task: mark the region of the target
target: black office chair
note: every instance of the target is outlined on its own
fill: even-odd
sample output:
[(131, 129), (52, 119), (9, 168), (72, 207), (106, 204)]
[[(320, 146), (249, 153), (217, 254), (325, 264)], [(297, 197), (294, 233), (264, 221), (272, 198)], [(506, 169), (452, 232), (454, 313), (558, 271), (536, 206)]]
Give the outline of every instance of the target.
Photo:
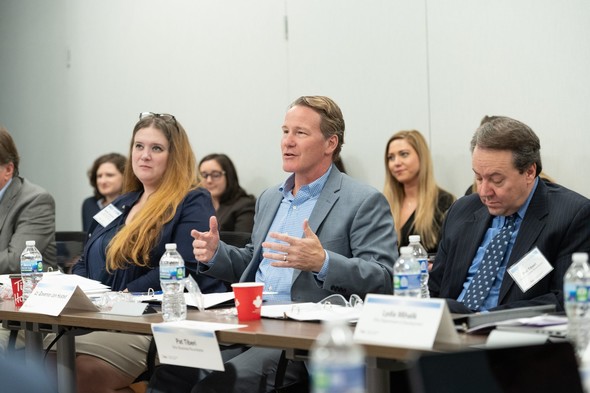
[(574, 350), (570, 343), (566, 341), (539, 345), (483, 349), (421, 356), (409, 370), (412, 389), (413, 393), (553, 393), (558, 392), (583, 393), (582, 383)]
[(66, 273), (69, 273), (72, 266), (79, 258), (82, 255), (87, 236), (86, 232), (80, 231), (57, 231), (55, 235), (57, 254), (57, 261), (58, 267)]

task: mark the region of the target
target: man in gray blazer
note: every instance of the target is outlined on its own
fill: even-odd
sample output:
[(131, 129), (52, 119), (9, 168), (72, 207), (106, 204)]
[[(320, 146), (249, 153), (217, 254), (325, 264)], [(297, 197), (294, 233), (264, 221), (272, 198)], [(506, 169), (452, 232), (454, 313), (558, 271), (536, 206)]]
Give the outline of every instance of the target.
[[(340, 109), (330, 98), (319, 96), (299, 98), (291, 104), (282, 127), (283, 138), (281, 143), (283, 170), (292, 174), (284, 183), (266, 190), (257, 201), (251, 244), (242, 249), (220, 242), (216, 217), (211, 218), (209, 232), (192, 231), (195, 257), (200, 263), (199, 272), (227, 281), (256, 281), (265, 283), (265, 291), (277, 294), (264, 299), (283, 301), (317, 302), (330, 295), (339, 294), (349, 298), (353, 293), (363, 297), (368, 293), (393, 294), (392, 267), (398, 255), (396, 236), (388, 202), (380, 192), (341, 173), (332, 162), (338, 157), (343, 142), (344, 122)], [(208, 372), (200, 369), (193, 392), (265, 392), (273, 389), (276, 369), (282, 350), (253, 347), (240, 349), (241, 353), (225, 363), (225, 372)], [(287, 383), (306, 377), (307, 372), (302, 362), (290, 362), (284, 379)], [(152, 392), (163, 391), (153, 387)], [(175, 385), (175, 391), (183, 390)]]
[[(572, 252), (590, 252), (590, 200), (564, 187), (538, 180), (541, 171), (540, 142), (534, 132), (523, 123), (506, 117), (485, 118), (471, 140), (472, 162), (478, 193), (461, 198), (449, 209), (443, 228), (436, 260), (429, 279), (430, 296), (446, 298), (452, 311), (461, 313), (547, 304), (554, 304), (558, 310), (563, 310), (563, 276), (570, 264)], [(489, 285), (479, 284), (484, 271), (492, 268), (487, 257), (496, 234), (501, 232), (509, 217), (515, 218), (512, 230), (507, 231), (507, 248), (504, 254), (497, 258), (497, 269), (491, 270)], [(533, 252), (525, 261), (525, 255), (538, 248), (540, 253)], [(473, 288), (481, 286), (475, 297)], [(536, 271), (542, 273), (535, 277)]]
[(55, 204), (52, 196), (40, 187), (19, 176), (19, 156), (12, 137), (4, 127), (0, 127), (0, 274), (15, 273), (20, 273), (20, 255), (24, 249), (26, 240), (35, 240), (36, 246), (43, 256), (44, 270), (48, 267), (57, 268), (56, 259), (55, 234)]

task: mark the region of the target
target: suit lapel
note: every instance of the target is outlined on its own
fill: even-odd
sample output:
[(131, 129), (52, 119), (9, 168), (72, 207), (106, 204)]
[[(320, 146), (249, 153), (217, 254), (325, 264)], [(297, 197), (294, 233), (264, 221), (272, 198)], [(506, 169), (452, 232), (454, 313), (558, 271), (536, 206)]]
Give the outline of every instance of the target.
[(339, 198), (339, 192), (341, 188), (342, 178), (342, 174), (334, 166), (320, 194), (309, 219), (310, 229), (319, 236), (321, 235), (317, 233), (319, 228), (336, 202)]
[[(507, 269), (516, 263), (528, 252), (533, 248), (540, 234), (543, 230), (546, 224), (544, 220), (548, 213), (547, 198), (547, 190), (543, 182), (539, 181), (534, 195), (528, 207), (521, 225), (507, 265)], [(501, 287), (498, 302), (498, 306), (502, 301), (510, 289), (515, 283), (510, 275), (506, 270)]]

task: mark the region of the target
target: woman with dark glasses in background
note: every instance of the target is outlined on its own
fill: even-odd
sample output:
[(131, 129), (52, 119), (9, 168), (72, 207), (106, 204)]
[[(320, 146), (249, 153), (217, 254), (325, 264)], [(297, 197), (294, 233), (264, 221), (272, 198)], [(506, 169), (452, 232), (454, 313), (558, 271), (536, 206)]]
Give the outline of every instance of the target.
[(227, 155), (214, 153), (206, 156), (199, 162), (199, 170), (203, 184), (211, 194), (213, 205), (215, 209), (220, 231), (252, 232), (256, 200), (252, 195), (248, 195), (246, 191), (240, 186), (236, 169), (232, 161)]

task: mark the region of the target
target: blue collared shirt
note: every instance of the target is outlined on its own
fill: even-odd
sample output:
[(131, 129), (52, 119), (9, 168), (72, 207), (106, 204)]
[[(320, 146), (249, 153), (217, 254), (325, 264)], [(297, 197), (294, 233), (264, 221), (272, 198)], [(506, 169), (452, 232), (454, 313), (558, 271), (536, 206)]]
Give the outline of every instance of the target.
[[(302, 186), (294, 196), (292, 192), (294, 185), (294, 175), (292, 175), (279, 187), (279, 191), (283, 194), (283, 198), (272, 223), (269, 232), (285, 233), (290, 236), (303, 238), (303, 221), (309, 218), (314, 208), (319, 196), (325, 185), (331, 171), (331, 165), (327, 172), (312, 183)], [(291, 291), (294, 269), (274, 267), (270, 265), (274, 260), (263, 258), (256, 273), (256, 282), (264, 282), (265, 286), (264, 291), (276, 293), (271, 299), (281, 301), (291, 301)], [(329, 261), (327, 251), (323, 267), (316, 277), (321, 281), (325, 276)], [(278, 242), (278, 240), (271, 238), (267, 235), (265, 242)], [(263, 252), (270, 251), (264, 248)]]
[[(487, 297), (481, 306), (479, 311), (485, 311), (498, 306), (499, 295), (504, 275), (506, 271), (507, 263), (510, 257), (512, 249), (517, 238), (520, 227), (538, 183), (539, 180), (537, 176), (533, 187), (526, 201), (517, 212), (517, 216), (515, 220), (515, 226), (503, 260), (492, 287)], [(476, 273), (484, 257), (486, 249), (493, 238), (501, 229), (504, 225), (506, 218), (505, 216), (495, 216), (491, 223), (491, 227), (488, 228), (468, 271), (466, 279), (463, 285), (463, 289), (457, 300), (462, 301), (470, 284)]]
[(11, 177), (6, 184), (0, 191), (0, 201), (1, 201), (6, 191), (13, 180)]

